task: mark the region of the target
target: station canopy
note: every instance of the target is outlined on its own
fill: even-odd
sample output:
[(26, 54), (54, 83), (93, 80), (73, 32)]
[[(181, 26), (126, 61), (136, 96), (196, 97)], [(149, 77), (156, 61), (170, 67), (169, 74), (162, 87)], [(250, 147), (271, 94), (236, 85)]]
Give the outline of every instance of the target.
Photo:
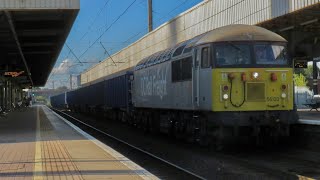
[(65, 42), (77, 15), (80, 7), (80, 0), (0, 0), (0, 76), (6, 76), (13, 79), (25, 87), (32, 86), (44, 86)]
[(297, 57), (300, 59), (304, 57), (308, 60), (307, 58), (311, 59), (314, 57), (320, 56), (319, 46), (320, 34), (320, 3), (316, 3), (296, 11), (262, 22), (257, 25), (273, 31), (280, 35), (289, 41), (289, 46), (291, 50), (293, 57)]

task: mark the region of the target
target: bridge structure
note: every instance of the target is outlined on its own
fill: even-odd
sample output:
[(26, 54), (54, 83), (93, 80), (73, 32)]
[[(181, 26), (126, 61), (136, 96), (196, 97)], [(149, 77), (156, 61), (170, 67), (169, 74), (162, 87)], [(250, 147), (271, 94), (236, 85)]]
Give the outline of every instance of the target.
[(266, 28), (279, 34), (286, 38), (289, 43), (289, 50), (294, 58), (302, 58), (306, 57), (311, 60), (316, 57), (320, 57), (320, 0), (205, 0), (194, 7), (182, 13), (175, 18), (155, 29), (127, 47), (112, 55), (112, 62), (110, 57), (98, 64), (90, 68), (81, 74), (81, 84), (84, 85), (92, 83), (99, 79), (118, 71), (132, 67), (138, 62), (144, 58), (158, 51), (163, 50), (179, 43), (216, 28), (231, 24), (244, 24), (257, 25)]
[(3, 109), (10, 109), (12, 105), (23, 98), (23, 94), (22, 89), (38, 86), (44, 86), (53, 67), (58, 57), (77, 15), (80, 8), (80, 0), (0, 0), (0, 54), (1, 58), (0, 63), (0, 106)]

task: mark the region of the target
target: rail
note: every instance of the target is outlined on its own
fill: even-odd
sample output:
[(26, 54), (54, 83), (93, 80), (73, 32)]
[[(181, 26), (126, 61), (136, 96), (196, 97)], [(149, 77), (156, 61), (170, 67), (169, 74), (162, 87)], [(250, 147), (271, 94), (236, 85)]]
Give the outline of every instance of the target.
[(197, 179), (205, 180), (207, 178), (205, 178), (190, 171), (174, 164), (168, 161), (153, 154), (149, 152), (137, 147), (122, 140), (116, 137), (88, 124), (81, 121), (74, 117), (70, 116), (70, 115), (59, 110), (54, 108), (51, 108), (52, 110), (76, 121), (81, 124), (98, 132), (110, 138), (127, 146), (135, 150), (161, 162), (172, 167), (181, 171)]

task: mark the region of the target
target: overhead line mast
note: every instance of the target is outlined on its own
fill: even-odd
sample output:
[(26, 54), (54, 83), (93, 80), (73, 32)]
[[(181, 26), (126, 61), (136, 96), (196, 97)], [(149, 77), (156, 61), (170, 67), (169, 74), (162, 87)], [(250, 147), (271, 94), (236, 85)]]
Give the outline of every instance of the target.
[(153, 13), (152, 0), (148, 0), (148, 32), (151, 32), (153, 29), (153, 15), (152, 11)]

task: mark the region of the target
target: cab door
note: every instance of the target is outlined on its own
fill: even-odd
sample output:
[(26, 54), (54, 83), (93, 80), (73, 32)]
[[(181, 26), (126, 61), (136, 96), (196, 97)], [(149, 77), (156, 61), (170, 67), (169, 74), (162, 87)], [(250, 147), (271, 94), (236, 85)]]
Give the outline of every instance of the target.
[(212, 100), (212, 85), (211, 87), (212, 79), (212, 63), (211, 46), (209, 45), (202, 45), (204, 46), (200, 46), (195, 49), (194, 59), (193, 78), (193, 98), (194, 108), (196, 109), (207, 110), (211, 110)]

